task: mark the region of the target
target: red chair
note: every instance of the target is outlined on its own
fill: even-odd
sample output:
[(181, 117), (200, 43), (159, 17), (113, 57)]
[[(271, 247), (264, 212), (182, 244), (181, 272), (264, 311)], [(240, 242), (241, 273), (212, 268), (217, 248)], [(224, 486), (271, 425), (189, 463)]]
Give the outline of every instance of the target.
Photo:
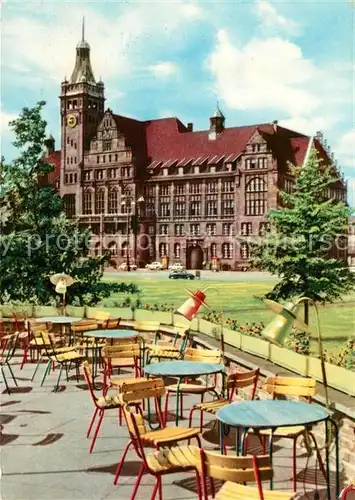
[(132, 444), (138, 457), (142, 462), (131, 498), (131, 500), (135, 499), (143, 474), (147, 473), (155, 477), (156, 481), (151, 497), (151, 500), (155, 499), (157, 492), (159, 496), (159, 500), (162, 500), (162, 476), (170, 474), (194, 471), (196, 476), (196, 484), (198, 499), (202, 500), (202, 495), (200, 479), (198, 470), (200, 466), (200, 456), (198, 447), (186, 445), (184, 446), (175, 446), (171, 448), (164, 448), (157, 450), (150, 454), (146, 454), (141, 435), (141, 427), (143, 418), (141, 414), (133, 414), (130, 410), (129, 405), (124, 405), (124, 413)]

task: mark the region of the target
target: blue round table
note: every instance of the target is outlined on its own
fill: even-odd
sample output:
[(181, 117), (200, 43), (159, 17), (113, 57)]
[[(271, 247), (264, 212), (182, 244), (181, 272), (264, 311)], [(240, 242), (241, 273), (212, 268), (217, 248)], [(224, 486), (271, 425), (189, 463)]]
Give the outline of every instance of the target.
[[(324, 407), (314, 404), (295, 401), (279, 400), (262, 400), (258, 401), (247, 401), (229, 404), (218, 410), (216, 417), (220, 422), (220, 430), (221, 450), (223, 450), (223, 424), (241, 429), (243, 437), (241, 443), (240, 450), (238, 450), (239, 433), (237, 431), (237, 451), (244, 452), (244, 439), (246, 434), (250, 428), (262, 430), (263, 429), (270, 429), (271, 432), (270, 437), (269, 448), (270, 460), (272, 460), (272, 442), (273, 432), (280, 427), (303, 426), (310, 428), (315, 424), (321, 422), (325, 422), (325, 442), (327, 442), (329, 435), (328, 422), (332, 423), (335, 432), (336, 446), (336, 483), (337, 495), (339, 491), (339, 460), (338, 429), (335, 422), (331, 418), (330, 414)], [(327, 447), (326, 453), (327, 487), (328, 497), (330, 500), (329, 459), (329, 451)]]
[[(197, 377), (199, 376), (220, 373), (224, 372), (224, 364), (216, 364), (204, 362), (177, 360), (173, 360), (171, 361), (167, 361), (151, 364), (144, 367), (144, 372), (148, 375), (166, 377), (173, 377), (178, 378), (178, 381), (176, 395), (176, 426), (178, 426), (179, 420), (179, 404), (180, 394), (179, 389), (181, 381), (184, 377)], [(223, 382), (224, 384), (224, 377)]]
[(135, 330), (113, 329), (99, 329), (95, 330), (90, 330), (85, 332), (85, 335), (99, 338), (116, 339), (130, 338), (137, 337), (139, 336), (139, 332)]

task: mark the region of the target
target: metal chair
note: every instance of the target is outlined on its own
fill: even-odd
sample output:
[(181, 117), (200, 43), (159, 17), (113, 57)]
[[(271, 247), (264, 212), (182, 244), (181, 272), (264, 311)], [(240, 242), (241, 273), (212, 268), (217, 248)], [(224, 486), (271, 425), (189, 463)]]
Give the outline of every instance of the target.
[(6, 390), (10, 395), (11, 393), (5, 374), (4, 368), (6, 365), (8, 369), (16, 387), (18, 386), (18, 384), (11, 367), (10, 362), (16, 350), (19, 333), (17, 332), (7, 338), (5, 347), (2, 354), (0, 358), (0, 363), (2, 376), (5, 384)]
[[(275, 399), (279, 396), (296, 396), (305, 398), (310, 404), (316, 392), (316, 382), (313, 378), (299, 377), (289, 377), (277, 376), (268, 378), (266, 381), (264, 390), (273, 396), (271, 397)], [(265, 452), (266, 442), (268, 437), (273, 439), (275, 437), (293, 439), (293, 463), (292, 468), (293, 488), (296, 492), (297, 481), (296, 477), (297, 473), (296, 458), (297, 460), (297, 442), (299, 438), (303, 436), (307, 441), (307, 435), (310, 437), (314, 445), (323, 475), (326, 479), (327, 476), (321, 456), (318, 447), (316, 440), (312, 432), (304, 426), (298, 426), (284, 427), (276, 429), (272, 434), (269, 430), (254, 431), (253, 429), (249, 430), (248, 434), (257, 434), (263, 441), (263, 448)], [(244, 452), (247, 453), (247, 444), (248, 440), (246, 438)]]
[[(285, 491), (264, 491), (262, 485), (262, 481), (266, 481), (271, 479), (273, 475), (273, 471), (269, 456), (252, 456), (240, 457), (223, 455), (201, 449), (200, 451), (201, 461), (201, 473), (204, 495), (204, 500), (208, 500), (207, 477), (212, 479), (211, 486), (213, 498), (217, 500), (291, 500), (295, 498), (293, 493)], [(217, 479), (226, 481), (215, 496), (213, 479)], [(256, 482), (256, 487), (245, 486), (245, 482)]]
[(157, 342), (158, 338), (158, 334), (160, 326), (160, 322), (154, 321), (135, 321), (134, 325), (134, 329), (141, 333), (145, 334), (147, 335), (143, 335), (145, 342), (149, 341), (154, 343), (155, 344)]
[(256, 369), (245, 372), (235, 372), (228, 375), (226, 383), (226, 388), (228, 392), (228, 398), (218, 398), (212, 401), (195, 404), (190, 411), (189, 420), (189, 425), (191, 427), (193, 412), (199, 409), (200, 413), (200, 429), (202, 433), (203, 421), (203, 412), (206, 412), (215, 415), (219, 409), (226, 405), (231, 403), (234, 399), (238, 399), (238, 390), (244, 388), (250, 387), (251, 389), (250, 400), (253, 400), (255, 396), (260, 370)]
[(117, 466), (114, 484), (117, 484), (122, 467), (127, 453), (131, 445), (133, 445), (141, 459), (142, 457), (139, 451), (143, 445), (153, 446), (157, 449), (164, 447), (175, 446), (178, 442), (195, 438), (200, 447), (199, 429), (193, 428), (167, 428), (161, 407), (160, 400), (167, 393), (162, 379), (158, 378), (148, 380), (138, 380), (129, 384), (125, 384), (120, 387), (120, 397), (123, 403), (129, 406), (133, 402), (154, 399), (158, 419), (160, 425), (160, 429), (149, 431), (146, 426), (141, 408), (140, 406), (137, 414), (133, 416), (136, 428), (132, 427), (132, 420), (126, 406), (125, 416), (130, 434), (130, 440), (125, 448), (120, 461)]
[[(175, 446), (171, 448), (164, 448), (146, 455), (141, 429), (144, 424), (143, 417), (140, 413), (136, 414), (132, 413), (128, 405), (124, 405), (124, 413), (132, 444), (138, 457), (142, 462), (131, 498), (131, 500), (135, 499), (143, 474), (148, 473), (157, 479), (151, 496), (151, 500), (155, 499), (157, 492), (159, 496), (159, 500), (162, 500), (162, 477), (168, 474), (194, 471), (196, 476), (196, 483), (198, 499), (202, 500), (201, 484), (198, 470), (199, 460), (199, 448), (192, 446)], [(155, 448), (159, 448), (157, 444)], [(125, 457), (127, 446), (124, 455)]]
[[(204, 395), (209, 392), (214, 393), (218, 398), (218, 394), (216, 391), (217, 377), (215, 374), (212, 378), (208, 376), (204, 377), (206, 380), (196, 379), (192, 382), (186, 381), (179, 384), (167, 385), (167, 393), (165, 403), (165, 420), (168, 416), (169, 396), (172, 393), (179, 393), (180, 397), (180, 409), (181, 419), (183, 416), (183, 395), (188, 394), (201, 395), (201, 404), (203, 401)], [(204, 362), (214, 364), (218, 364), (222, 363), (223, 356), (221, 351), (217, 350), (200, 349), (190, 348), (190, 347), (186, 349), (183, 360), (188, 361)]]

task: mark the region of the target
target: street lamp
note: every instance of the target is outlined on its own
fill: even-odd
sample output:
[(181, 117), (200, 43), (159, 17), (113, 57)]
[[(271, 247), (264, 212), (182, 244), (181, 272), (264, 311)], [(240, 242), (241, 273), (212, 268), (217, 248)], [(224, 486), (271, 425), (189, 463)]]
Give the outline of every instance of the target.
[[(121, 206), (125, 209), (127, 214), (126, 233), (127, 242), (126, 251), (126, 257), (127, 271), (131, 271), (130, 264), (130, 259), (129, 255), (130, 245), (130, 230), (133, 225), (134, 245), (134, 259), (136, 265), (137, 255), (137, 204), (144, 202), (144, 197), (140, 196), (134, 199), (132, 192), (128, 188), (128, 186), (126, 186), (121, 193), (125, 195), (125, 199), (122, 201)], [(134, 208), (132, 215), (132, 204)]]

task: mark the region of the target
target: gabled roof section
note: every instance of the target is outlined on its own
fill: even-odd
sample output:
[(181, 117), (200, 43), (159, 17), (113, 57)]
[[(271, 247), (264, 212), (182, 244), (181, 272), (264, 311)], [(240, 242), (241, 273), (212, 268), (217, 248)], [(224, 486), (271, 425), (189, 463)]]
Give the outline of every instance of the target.
[(47, 173), (48, 184), (54, 184), (57, 178), (58, 179), (60, 175), (61, 152), (60, 150), (52, 152), (49, 156), (44, 158), (44, 161), (53, 165), (54, 166), (54, 170), (48, 174)]

